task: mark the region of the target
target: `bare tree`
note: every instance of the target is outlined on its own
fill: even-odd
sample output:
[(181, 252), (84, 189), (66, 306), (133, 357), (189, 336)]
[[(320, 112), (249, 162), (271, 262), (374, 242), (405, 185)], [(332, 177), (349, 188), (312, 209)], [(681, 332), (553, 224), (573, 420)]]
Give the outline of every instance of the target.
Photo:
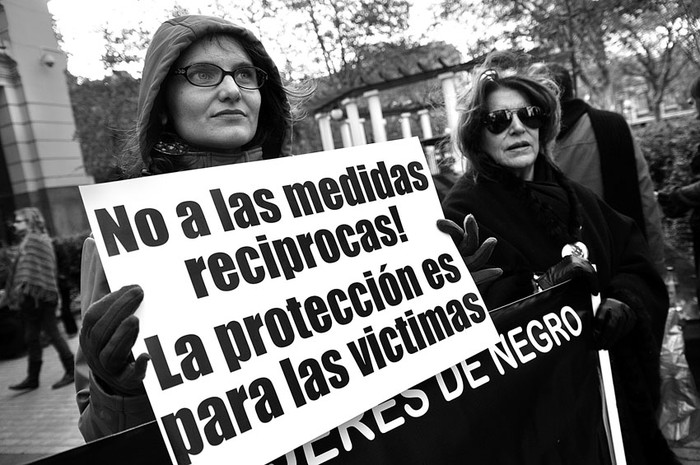
[(358, 52), (365, 46), (382, 42), (398, 42), (407, 27), (408, 14), (410, 3), (406, 0), (286, 0), (287, 7), (294, 11), (306, 13), (308, 20), (298, 23), (297, 28), (307, 28), (315, 38), (328, 74), (335, 76), (345, 85), (350, 84), (355, 76), (354, 70), (362, 67)]
[(689, 61), (694, 64), (697, 69), (700, 69), (700, 3), (695, 0), (678, 0), (678, 4), (679, 16), (681, 19), (683, 30), (681, 41), (681, 49)]
[(621, 69), (624, 74), (643, 78), (647, 88), (647, 103), (658, 121), (661, 117), (661, 107), (666, 91), (670, 84), (681, 72), (686, 66), (688, 62), (681, 59), (682, 20), (678, 15), (678, 10), (661, 4), (655, 11), (646, 11), (634, 16), (626, 14), (615, 18), (616, 25), (616, 36), (630, 59), (622, 61)]
[[(687, 27), (697, 15), (698, 6), (689, 4), (695, 0), (662, 1), (658, 0), (483, 0), (486, 13), (502, 24), (511, 26), (507, 33), (513, 45), (517, 45), (526, 39), (534, 44), (543, 55), (567, 52), (575, 74), (592, 93), (594, 102), (605, 108), (613, 108), (616, 93), (615, 84), (618, 78), (614, 64), (619, 56), (625, 63), (622, 70), (644, 78), (649, 88), (649, 101), (656, 114), (669, 82), (676, 78), (683, 65), (676, 59), (681, 49), (679, 44), (686, 43), (688, 35), (698, 34)], [(444, 17), (452, 17), (473, 10), (474, 6), (470, 1), (444, 0), (442, 4)]]

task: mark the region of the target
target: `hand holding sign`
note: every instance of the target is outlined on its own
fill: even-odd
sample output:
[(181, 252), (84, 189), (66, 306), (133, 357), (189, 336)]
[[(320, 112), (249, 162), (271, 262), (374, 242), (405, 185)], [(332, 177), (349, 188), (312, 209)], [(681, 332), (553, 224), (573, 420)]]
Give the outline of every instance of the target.
[(480, 288), (490, 283), (502, 275), (503, 270), (499, 268), (484, 268), (494, 249), (497, 243), (496, 239), (492, 237), (486, 239), (479, 245), (479, 233), (477, 223), (473, 215), (467, 214), (464, 220), (463, 228), (457, 225), (454, 221), (447, 219), (437, 219), (437, 228), (442, 232), (450, 235), (457, 246), (459, 251), (475, 282)]
[(636, 315), (628, 305), (618, 300), (610, 298), (606, 298), (599, 306), (595, 315), (593, 327), (594, 331), (594, 340), (597, 348), (603, 350), (609, 350), (623, 337), (633, 329), (636, 323)]
[(80, 338), (80, 343), (89, 367), (100, 380), (115, 393), (123, 395), (136, 395), (146, 393), (142, 383), (146, 371), (147, 363), (150, 358), (148, 354), (141, 354), (135, 361), (130, 352), (138, 335), (139, 327), (138, 318), (133, 315), (143, 299), (143, 291), (138, 285), (124, 287), (107, 295), (90, 306), (84, 317)]
[(545, 290), (553, 286), (570, 279), (582, 278), (588, 283), (591, 294), (595, 294), (599, 293), (597, 273), (594, 267), (587, 259), (574, 255), (567, 255), (556, 264), (552, 266), (542, 275), (537, 280), (537, 284), (541, 290)]
[(112, 290), (135, 282), (93, 304), (86, 316), (85, 340), (93, 373), (122, 394), (139, 390), (148, 351), (152, 358), (143, 384), (174, 463), (218, 463), (232, 456), (246, 464), (264, 464), (498, 341), (498, 336), (473, 282), (458, 255), (472, 256), (471, 266), (483, 268), (493, 247), (493, 239), (480, 244), (475, 221), (457, 235), (465, 246), (461, 252), (433, 226), (441, 214), (418, 141), (404, 139), (383, 144), (271, 161), (226, 166), (81, 187), (100, 257)]

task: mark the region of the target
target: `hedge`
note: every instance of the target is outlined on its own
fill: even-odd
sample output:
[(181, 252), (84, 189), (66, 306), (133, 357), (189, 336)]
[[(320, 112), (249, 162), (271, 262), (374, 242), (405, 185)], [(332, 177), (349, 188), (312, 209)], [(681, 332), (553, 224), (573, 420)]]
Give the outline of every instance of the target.
[[(698, 151), (700, 143), (700, 123), (694, 115), (651, 123), (634, 131), (648, 162), (651, 177), (657, 191), (666, 191), (693, 181), (689, 166), (691, 158)], [(682, 256), (693, 257), (691, 234), (687, 216), (679, 219), (664, 218), (663, 223), (667, 244), (673, 253)]]

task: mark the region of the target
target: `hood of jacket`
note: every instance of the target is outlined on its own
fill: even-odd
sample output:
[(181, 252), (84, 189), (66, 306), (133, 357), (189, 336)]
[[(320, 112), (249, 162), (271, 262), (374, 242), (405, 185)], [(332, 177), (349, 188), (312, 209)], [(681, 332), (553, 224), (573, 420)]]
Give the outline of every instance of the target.
[[(150, 166), (152, 149), (159, 140), (164, 130), (161, 116), (166, 107), (163, 98), (163, 85), (173, 65), (185, 49), (200, 38), (213, 34), (220, 34), (233, 37), (249, 49), (253, 64), (267, 72), (269, 78), (260, 90), (262, 99), (257, 133), (251, 142), (244, 149), (260, 146), (263, 151), (263, 158), (274, 158), (290, 154), (290, 128), (291, 112), (288, 99), (283, 87), (279, 71), (260, 41), (248, 29), (217, 17), (197, 15), (186, 15), (165, 21), (154, 34), (146, 54), (139, 94), (137, 120), (139, 151), (146, 167)], [(270, 107), (270, 100), (276, 100), (280, 104)]]

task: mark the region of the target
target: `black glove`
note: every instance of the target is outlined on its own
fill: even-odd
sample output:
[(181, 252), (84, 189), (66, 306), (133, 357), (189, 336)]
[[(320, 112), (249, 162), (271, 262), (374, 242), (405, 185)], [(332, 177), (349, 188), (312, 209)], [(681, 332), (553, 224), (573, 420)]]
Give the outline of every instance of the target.
[(570, 255), (565, 257), (559, 262), (551, 267), (542, 275), (537, 279), (537, 283), (540, 289), (544, 290), (570, 279), (582, 278), (586, 280), (589, 285), (592, 294), (596, 294), (599, 292), (598, 287), (597, 273), (591, 263), (585, 259), (574, 255)]
[(606, 298), (599, 306), (593, 321), (593, 327), (594, 343), (597, 349), (607, 350), (613, 347), (617, 342), (634, 328), (637, 317), (631, 308), (625, 303), (615, 299), (610, 298)]
[(137, 317), (133, 315), (143, 299), (143, 290), (138, 285), (131, 285), (112, 292), (90, 305), (84, 317), (79, 339), (82, 351), (92, 372), (112, 393), (122, 395), (137, 395), (146, 393), (142, 384), (150, 356), (144, 352), (134, 361), (131, 351), (139, 331), (139, 322)]
[(477, 286), (484, 286), (495, 280), (502, 275), (503, 271), (501, 268), (484, 268), (490, 257), (497, 243), (496, 238), (490, 237), (484, 240), (483, 243), (479, 244), (479, 233), (477, 223), (473, 215), (469, 214), (464, 218), (463, 229), (453, 221), (448, 219), (437, 219), (437, 228), (442, 232), (450, 235), (458, 249)]

